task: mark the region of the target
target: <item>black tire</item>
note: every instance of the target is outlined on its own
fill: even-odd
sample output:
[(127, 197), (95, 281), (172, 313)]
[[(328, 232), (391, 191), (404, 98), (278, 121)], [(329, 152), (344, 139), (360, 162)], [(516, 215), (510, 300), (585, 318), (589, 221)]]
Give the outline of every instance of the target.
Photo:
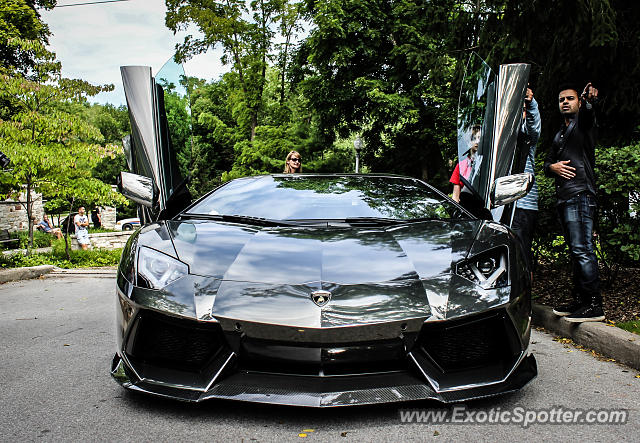
[(124, 224), (122, 228), (123, 231), (129, 231), (133, 230), (133, 226), (132, 225), (127, 223), (128, 224)]

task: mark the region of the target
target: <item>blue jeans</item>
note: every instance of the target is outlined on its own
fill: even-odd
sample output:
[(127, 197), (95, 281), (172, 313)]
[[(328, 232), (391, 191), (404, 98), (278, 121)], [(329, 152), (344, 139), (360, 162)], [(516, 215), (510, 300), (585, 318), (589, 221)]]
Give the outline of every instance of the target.
[(593, 227), (596, 214), (596, 205), (595, 198), (590, 192), (583, 192), (571, 198), (557, 207), (564, 233), (565, 241), (569, 248), (573, 269), (573, 294), (584, 304), (592, 304), (601, 307), (600, 282), (597, 259), (593, 246)]

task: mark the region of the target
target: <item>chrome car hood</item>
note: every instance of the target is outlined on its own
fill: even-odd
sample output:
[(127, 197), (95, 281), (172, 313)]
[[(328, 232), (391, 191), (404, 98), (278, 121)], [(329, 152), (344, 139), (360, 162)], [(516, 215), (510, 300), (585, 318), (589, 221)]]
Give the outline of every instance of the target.
[[(223, 222), (203, 221), (167, 221), (142, 228), (138, 242), (169, 254), (189, 265), (190, 274), (174, 284), (182, 288), (173, 292), (171, 287), (165, 288), (166, 297), (158, 297), (164, 308), (175, 303), (174, 312), (204, 320), (212, 318), (313, 328), (320, 328), (399, 321), (421, 321), (449, 318), (508, 302), (508, 290), (498, 289), (484, 290), (452, 272), (455, 264), (485, 244), (495, 244), (495, 237), (508, 235), (501, 225), (479, 220), (431, 221), (384, 228), (257, 227)], [(312, 292), (320, 290), (330, 292), (330, 302), (320, 308), (311, 300)], [(195, 294), (191, 300), (176, 300), (171, 293)]]

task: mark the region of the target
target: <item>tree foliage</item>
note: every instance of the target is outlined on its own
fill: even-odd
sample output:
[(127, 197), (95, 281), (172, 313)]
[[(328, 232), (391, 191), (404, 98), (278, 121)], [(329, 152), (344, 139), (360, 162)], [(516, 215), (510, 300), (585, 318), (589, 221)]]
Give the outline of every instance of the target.
[(526, 62), (532, 65), (531, 81), (541, 107), (543, 122), (547, 130), (543, 131), (543, 146), (548, 146), (561, 121), (557, 106), (558, 86), (569, 81), (582, 86), (591, 81), (600, 91), (603, 99), (599, 116), (599, 142), (605, 145), (625, 145), (638, 139), (640, 128), (640, 103), (637, 99), (640, 95), (640, 28), (637, 24), (640, 20), (640, 7), (635, 3), (622, 0), (578, 0), (574, 2), (556, 2), (552, 0), (539, 0), (531, 2), (522, 2), (514, 0), (492, 1), (499, 13), (488, 16), (480, 34), (480, 53), (492, 64), (511, 62)]
[(0, 120), (0, 148), (11, 160), (10, 170), (1, 173), (0, 180), (15, 193), (26, 191), (26, 205), (31, 243), (33, 238), (33, 214), (31, 190), (69, 199), (81, 197), (103, 205), (123, 198), (112, 192), (110, 186), (91, 177), (91, 170), (101, 156), (110, 155), (112, 147), (101, 145), (103, 138), (99, 131), (75, 113), (69, 112), (69, 106), (85, 101), (86, 97), (111, 88), (110, 86), (94, 86), (84, 81), (64, 78), (60, 75), (60, 63), (55, 60), (55, 55), (47, 50), (38, 41), (23, 41), (22, 46), (36, 54), (35, 63), (28, 78), (17, 75), (2, 74), (0, 85), (0, 100), (9, 104), (13, 111), (10, 119)]
[(254, 139), (263, 107), (263, 94), (266, 82), (266, 74), (269, 62), (275, 56), (272, 52), (276, 35), (282, 34), (286, 42), (281, 48), (279, 63), (283, 78), (287, 66), (289, 43), (293, 34), (297, 28), (297, 4), (286, 0), (255, 0), (248, 2), (241, 0), (167, 0), (166, 24), (173, 31), (184, 30), (191, 24), (196, 25), (202, 34), (201, 39), (188, 35), (183, 43), (177, 46), (177, 59), (183, 60), (219, 45), (223, 51), (222, 63), (231, 66), (238, 89), (238, 106), (234, 109), (237, 121), (247, 129), (250, 141)]
[(300, 87), (316, 113), (321, 132), (331, 141), (337, 136), (345, 137), (352, 133), (360, 133), (365, 141), (364, 160), (374, 171), (389, 171), (421, 177), (433, 181), (444, 182), (446, 160), (453, 158), (455, 150), (455, 109), (457, 101), (455, 82), (457, 65), (452, 53), (454, 27), (449, 22), (454, 2), (438, 1), (428, 2), (408, 1), (390, 2), (378, 0), (360, 1), (342, 0), (312, 2), (310, 10), (315, 26), (297, 53)]
[(37, 57), (37, 51), (30, 47), (24, 45), (24, 41), (34, 41), (47, 45), (50, 34), (48, 26), (42, 21), (37, 8), (50, 9), (55, 6), (57, 0), (3, 0), (0, 4), (0, 71), (18, 73), (23, 75), (27, 74), (34, 65)]

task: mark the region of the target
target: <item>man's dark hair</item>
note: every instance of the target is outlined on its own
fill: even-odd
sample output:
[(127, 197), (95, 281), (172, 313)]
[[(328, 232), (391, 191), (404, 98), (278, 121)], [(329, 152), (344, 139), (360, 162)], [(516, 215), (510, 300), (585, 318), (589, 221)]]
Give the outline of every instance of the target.
[(575, 90), (579, 96), (581, 89), (575, 82), (564, 82), (559, 85), (557, 89), (558, 94), (563, 91), (566, 90)]

